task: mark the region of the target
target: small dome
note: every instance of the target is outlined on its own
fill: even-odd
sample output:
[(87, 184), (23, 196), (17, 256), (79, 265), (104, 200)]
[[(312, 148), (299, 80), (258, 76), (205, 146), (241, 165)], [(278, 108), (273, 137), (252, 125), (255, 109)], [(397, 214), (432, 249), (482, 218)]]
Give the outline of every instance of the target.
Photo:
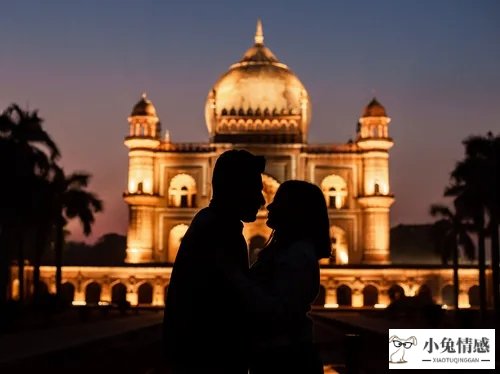
[(152, 102), (147, 98), (145, 93), (143, 94), (142, 94), (141, 98), (134, 107), (132, 111), (131, 116), (144, 116), (157, 117), (156, 109), (155, 108)]
[(369, 104), (365, 107), (362, 117), (387, 117), (387, 114), (385, 108), (378, 102), (376, 98), (373, 98)]

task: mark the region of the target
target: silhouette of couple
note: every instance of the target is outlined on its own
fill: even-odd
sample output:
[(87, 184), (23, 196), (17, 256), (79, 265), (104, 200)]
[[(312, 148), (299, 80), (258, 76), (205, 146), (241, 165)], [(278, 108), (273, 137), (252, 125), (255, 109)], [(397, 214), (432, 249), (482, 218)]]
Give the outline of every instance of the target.
[(164, 321), (164, 352), (171, 374), (200, 373), (234, 374), (293, 373), (309, 374), (324, 373), (320, 357), (314, 346), (312, 322), (308, 315), (311, 305), (319, 291), (319, 259), (330, 256), (329, 222), (325, 198), (318, 186), (302, 181), (285, 181), (279, 188), (272, 203), (267, 206), (269, 212), (267, 224), (273, 231), (270, 239), (254, 264), (249, 269), (247, 244), (242, 233), (243, 222), (255, 222), (258, 211), (265, 202), (262, 192), (263, 185), (261, 176), (265, 167), (265, 159), (243, 150), (230, 150), (221, 155), (214, 166), (212, 184), (213, 197), (208, 207), (201, 210), (194, 218), (181, 243), (173, 268), (167, 296)]

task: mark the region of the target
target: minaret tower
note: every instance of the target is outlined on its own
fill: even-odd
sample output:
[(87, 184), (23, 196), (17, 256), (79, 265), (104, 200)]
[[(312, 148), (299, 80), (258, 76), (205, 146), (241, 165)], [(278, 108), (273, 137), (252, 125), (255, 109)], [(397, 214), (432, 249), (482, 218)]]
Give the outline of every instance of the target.
[(388, 126), (391, 120), (387, 115), (385, 109), (374, 97), (365, 109), (363, 114), (359, 121), (356, 144), (362, 150), (363, 166), (363, 180), (362, 195), (358, 197), (358, 201), (362, 208), (364, 253), (363, 258), (363, 263), (390, 263), (389, 239), (390, 231), (389, 210), (394, 201), (394, 197), (391, 193), (389, 182), (389, 150), (394, 144), (388, 133)]
[(140, 100), (134, 107), (128, 119), (129, 125), (129, 134), (125, 139), (124, 144), (129, 148), (129, 166), (127, 190), (124, 194), (124, 199), (129, 206), (129, 226), (127, 236), (126, 262), (137, 263), (152, 262), (154, 258), (153, 253), (154, 206), (158, 204), (158, 194), (155, 190), (154, 177), (155, 151), (161, 143), (160, 134), (160, 123), (155, 108), (150, 100), (143, 94)]

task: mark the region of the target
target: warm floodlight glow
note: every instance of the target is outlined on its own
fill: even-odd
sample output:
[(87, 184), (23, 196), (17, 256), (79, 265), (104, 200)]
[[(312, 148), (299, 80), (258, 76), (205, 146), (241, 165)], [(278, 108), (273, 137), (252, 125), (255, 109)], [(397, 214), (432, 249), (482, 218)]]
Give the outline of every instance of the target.
[(440, 307), (445, 310), (449, 308), (448, 307), (447, 304), (444, 304)]
[(271, 203), (277, 190), (279, 187), (279, 182), (277, 181), (272, 177), (262, 173), (263, 193), (266, 202), (265, 206), (261, 207), (264, 209), (267, 205)]
[(347, 264), (348, 262), (348, 256), (346, 252), (343, 251), (339, 253), (339, 260), (340, 264)]
[(374, 308), (379, 309), (383, 309), (387, 307), (387, 304), (382, 303), (378, 303), (374, 305)]
[(338, 308), (339, 306), (339, 304), (335, 303), (326, 303), (325, 305), (324, 303), (324, 308)]
[(175, 226), (171, 230), (169, 235), (168, 244), (167, 261), (173, 263), (175, 260), (181, 241), (185, 234), (189, 226), (185, 224), (180, 224)]
[(169, 199), (169, 206), (174, 207), (183, 207), (181, 208), (196, 207), (196, 194), (197, 192), (195, 179), (190, 175), (182, 173), (175, 176), (171, 179), (168, 191)]
[(335, 264), (348, 264), (349, 260), (347, 238), (346, 232), (338, 226), (330, 226), (330, 233), (332, 249), (332, 253), (335, 257)]
[(84, 301), (78, 300), (76, 300), (72, 302), (72, 305), (75, 306), (82, 306), (86, 305), (86, 302)]
[(340, 209), (345, 206), (347, 195), (347, 185), (344, 179), (337, 175), (333, 174), (324, 178), (321, 183), (321, 188), (325, 196), (326, 201), (329, 208)]

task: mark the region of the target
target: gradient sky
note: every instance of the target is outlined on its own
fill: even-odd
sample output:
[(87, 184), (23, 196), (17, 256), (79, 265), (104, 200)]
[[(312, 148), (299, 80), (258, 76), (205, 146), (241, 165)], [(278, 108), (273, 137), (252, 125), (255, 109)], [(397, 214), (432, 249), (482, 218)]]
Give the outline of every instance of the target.
[[(428, 205), (440, 201), (450, 171), (463, 152), (461, 141), (469, 135), (500, 131), (500, 2), (495, 0), (343, 1), (159, 1), (104, 0), (96, 1), (16, 1), (2, 2), (0, 12), (0, 110), (13, 102), (39, 110), (48, 131), (60, 146), (63, 156), (62, 163), (67, 171), (85, 170), (93, 174), (91, 186), (105, 202), (106, 212), (99, 215), (90, 242), (108, 231), (126, 233), (127, 210), (121, 196), (126, 186), (128, 158), (123, 139), (127, 132), (127, 115), (144, 90), (156, 105), (164, 129), (170, 130), (173, 141), (206, 141), (208, 137), (203, 115), (205, 97), (217, 78), (252, 45), (256, 19), (263, 18), (266, 45), (299, 76), (311, 97), (314, 112), (308, 142), (345, 142), (354, 136), (358, 117), (375, 92), (391, 118), (390, 134), (396, 142), (391, 154), (391, 189), (397, 197), (391, 215), (392, 224), (429, 222)], [(81, 229), (71, 224), (72, 239), (82, 239)]]

